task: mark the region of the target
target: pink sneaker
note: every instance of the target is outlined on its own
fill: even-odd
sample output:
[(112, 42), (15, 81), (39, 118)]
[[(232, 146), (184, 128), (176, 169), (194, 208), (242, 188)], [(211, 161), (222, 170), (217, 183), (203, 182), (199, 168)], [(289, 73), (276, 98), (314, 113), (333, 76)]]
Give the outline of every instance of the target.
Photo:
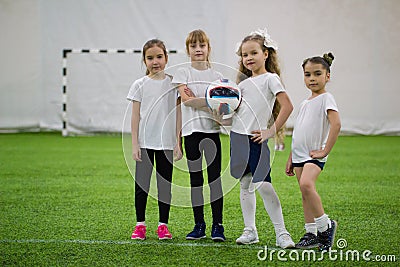
[(145, 240), (146, 238), (146, 226), (142, 225), (137, 225), (134, 230), (132, 234), (131, 239)]
[(170, 239), (172, 239), (172, 235), (169, 231), (167, 225), (163, 224), (161, 225), (159, 225), (157, 231), (158, 236), (159, 240)]

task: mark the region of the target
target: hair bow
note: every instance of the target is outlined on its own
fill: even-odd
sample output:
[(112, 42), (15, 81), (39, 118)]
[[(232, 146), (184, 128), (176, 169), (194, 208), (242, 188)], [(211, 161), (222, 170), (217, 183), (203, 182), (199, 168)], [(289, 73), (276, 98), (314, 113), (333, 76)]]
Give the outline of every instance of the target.
[(263, 28), (265, 29), (259, 29), (250, 33), (250, 35), (258, 35), (262, 37), (264, 37), (264, 45), (269, 48), (273, 48), (274, 50), (278, 50), (278, 46), (276, 42), (272, 40), (268, 32), (267, 28)]

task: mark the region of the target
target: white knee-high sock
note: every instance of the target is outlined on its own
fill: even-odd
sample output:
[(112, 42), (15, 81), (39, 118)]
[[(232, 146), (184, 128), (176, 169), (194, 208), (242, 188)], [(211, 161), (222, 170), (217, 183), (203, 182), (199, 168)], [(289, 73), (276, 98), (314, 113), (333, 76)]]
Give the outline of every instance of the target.
[(265, 208), (274, 226), (275, 232), (277, 237), (283, 232), (287, 233), (283, 217), (281, 205), (278, 197), (271, 183), (267, 182), (260, 182), (255, 184), (255, 185), (263, 200)]
[(248, 174), (241, 178), (240, 183), (240, 200), (244, 222), (245, 227), (249, 227), (253, 229), (256, 229), (255, 221), (256, 205), (256, 197), (255, 192), (254, 185), (252, 182), (252, 175)]

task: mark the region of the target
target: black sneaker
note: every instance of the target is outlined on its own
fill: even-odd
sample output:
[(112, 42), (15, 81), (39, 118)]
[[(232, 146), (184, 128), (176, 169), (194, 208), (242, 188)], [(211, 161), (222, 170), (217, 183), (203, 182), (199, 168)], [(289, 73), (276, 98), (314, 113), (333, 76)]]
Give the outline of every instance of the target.
[(337, 225), (336, 221), (332, 220), (330, 220), (331, 222), (331, 227), (326, 230), (327, 231), (321, 232), (318, 231), (317, 237), (318, 237), (319, 246), (319, 250), (321, 251), (328, 250), (333, 246), (336, 232), (337, 226)]
[(296, 248), (301, 249), (308, 249), (318, 247), (319, 245), (318, 239), (316, 235), (312, 233), (305, 233), (303, 237), (300, 240), (295, 246)]
[(217, 223), (212, 225), (211, 236), (212, 240), (216, 242), (221, 242), (225, 241), (224, 231), (224, 227), (220, 224)]
[(189, 240), (198, 240), (206, 237), (205, 231), (206, 227), (206, 224), (204, 223), (198, 223), (196, 224), (195, 225), (193, 231), (188, 234), (187, 233), (186, 239)]

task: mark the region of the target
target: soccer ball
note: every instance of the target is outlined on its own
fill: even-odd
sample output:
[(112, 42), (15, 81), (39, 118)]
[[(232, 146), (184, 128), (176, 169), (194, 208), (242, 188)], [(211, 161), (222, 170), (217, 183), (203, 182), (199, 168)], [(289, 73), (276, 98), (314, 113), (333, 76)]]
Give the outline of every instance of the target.
[(235, 112), (238, 108), (241, 102), (242, 97), (241, 96), (241, 92), (236, 83), (233, 82), (228, 79), (221, 79), (213, 82), (209, 85), (206, 91), (206, 98), (207, 104), (211, 109), (216, 111), (220, 114), (229, 115)]

